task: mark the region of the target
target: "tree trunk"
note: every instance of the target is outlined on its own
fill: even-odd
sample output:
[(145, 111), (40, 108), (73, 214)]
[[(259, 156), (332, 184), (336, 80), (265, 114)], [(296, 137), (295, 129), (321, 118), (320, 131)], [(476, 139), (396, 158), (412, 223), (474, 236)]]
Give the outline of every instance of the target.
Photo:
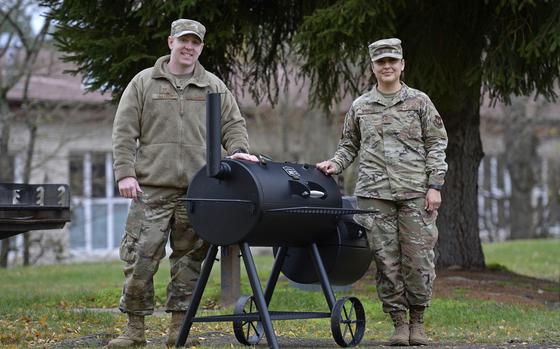
[(462, 110), (454, 113), (442, 113), (449, 138), (449, 142), (446, 154), (449, 167), (446, 177), (446, 183), (442, 192), (442, 205), (439, 211), (438, 225), (439, 231), (439, 239), (436, 248), (436, 264), (437, 268), (457, 267), (468, 269), (484, 268), (485, 264), (479, 235), (477, 201), (477, 174), (480, 161), (483, 156), (479, 130), (480, 117), (479, 112), (479, 100), (477, 96), (469, 99), (473, 103), (466, 103)]
[[(7, 101), (7, 93), (0, 96), (0, 169), (6, 169), (10, 168), (10, 163), (8, 149), (9, 151), (9, 143), (11, 127), (10, 118), (10, 114), (9, 107)], [(8, 182), (12, 180), (13, 173), (6, 173), (9, 171), (2, 170), (0, 173), (0, 181)]]
[(511, 106), (507, 110), (510, 116), (510, 119), (504, 130), (504, 140), (507, 151), (505, 156), (511, 180), (510, 217), (510, 239), (520, 239), (531, 238), (535, 236), (536, 220), (534, 219), (536, 211), (531, 202), (533, 188), (537, 185), (538, 179), (536, 167), (540, 165), (537, 154), (538, 140), (534, 132), (533, 119), (527, 113), (526, 108), (529, 98), (522, 97), (514, 99)]
[[(0, 96), (0, 168), (5, 170), (0, 170), (0, 182), (11, 182), (13, 174), (6, 170), (11, 168), (10, 163), (8, 150), (10, 134), (9, 109), (7, 103), (6, 94)], [(8, 238), (0, 241), (1, 244), (0, 249), (0, 268), (7, 268), (8, 264), (8, 255), (10, 248), (10, 239)]]
[(537, 182), (534, 169), (534, 161), (524, 156), (532, 150), (515, 147), (510, 149), (511, 154), (508, 158), (508, 166), (511, 178), (512, 188), (510, 202), (510, 235), (509, 239), (523, 239), (534, 238), (536, 225), (535, 215), (536, 211), (532, 204), (532, 190)]
[[(37, 128), (38, 118), (37, 111), (32, 112), (26, 104), (25, 111), (26, 122), (29, 134), (29, 140), (27, 149), (26, 154), (26, 158), (24, 170), (24, 183), (30, 183), (31, 177), (31, 171), (36, 140), (37, 132)], [(30, 259), (31, 239), (30, 232), (23, 233), (23, 266), (30, 266)], [(26, 91), (28, 87), (29, 79), (26, 79)]]
[(29, 232), (25, 232), (24, 234), (23, 232), (23, 266), (29, 266), (30, 264), (30, 251), (31, 243), (30, 234)]
[(11, 244), (10, 245), (11, 238), (9, 238), (1, 240), (0, 255), (0, 268), (7, 268), (8, 266), (8, 255), (10, 250)]
[(548, 172), (549, 184), (550, 186), (548, 191), (549, 199), (548, 197), (549, 207), (549, 221), (551, 227), (555, 226), (560, 226), (560, 159), (556, 158), (557, 159), (550, 159)]

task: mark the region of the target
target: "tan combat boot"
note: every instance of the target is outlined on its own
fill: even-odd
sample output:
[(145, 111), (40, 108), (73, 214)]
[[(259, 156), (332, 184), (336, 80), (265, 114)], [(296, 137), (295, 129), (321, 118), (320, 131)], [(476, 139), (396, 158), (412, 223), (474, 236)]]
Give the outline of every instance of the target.
[(186, 315), (186, 311), (176, 311), (172, 312), (168, 335), (166, 343), (168, 347), (174, 347), (177, 339), (179, 335), (184, 319)]
[(410, 312), (410, 334), (409, 341), (410, 345), (428, 345), (428, 339), (425, 333), (423, 323), (424, 322), (423, 317), (425, 307), (420, 307), (411, 307)]
[(146, 342), (144, 332), (144, 316), (140, 316), (131, 314), (128, 314), (128, 321), (127, 326), (124, 333), (116, 338), (112, 340), (108, 343), (107, 348), (128, 348), (133, 347), (142, 346), (146, 345)]
[(391, 318), (393, 322), (395, 328), (392, 336), (389, 340), (389, 345), (394, 346), (409, 346), (409, 337), (410, 335), (409, 330), (409, 326), (407, 322), (407, 315), (405, 311), (395, 311), (390, 313)]

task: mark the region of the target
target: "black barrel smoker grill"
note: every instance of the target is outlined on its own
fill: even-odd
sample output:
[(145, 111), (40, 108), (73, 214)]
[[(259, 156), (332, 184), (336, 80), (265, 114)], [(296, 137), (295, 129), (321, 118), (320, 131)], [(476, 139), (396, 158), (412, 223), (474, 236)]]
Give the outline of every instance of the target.
[[(211, 244), (205, 260), (177, 341), (176, 346), (184, 346), (193, 322), (215, 322), (232, 321), (235, 335), (239, 342), (248, 345), (256, 345), (265, 334), (270, 347), (279, 348), (271, 320), (330, 318), (333, 337), (338, 344), (344, 347), (357, 345), (363, 337), (365, 329), (365, 313), (361, 303), (355, 296), (336, 299), (331, 284), (345, 285), (355, 282), (366, 272), (371, 260), (371, 255), (364, 230), (352, 220), (352, 214), (371, 212), (354, 209), (347, 200), (343, 200), (335, 181), (310, 165), (267, 161), (257, 163), (227, 159), (220, 162), (220, 94), (207, 94), (207, 165), (199, 171), (191, 181), (186, 200), (188, 215), (197, 234)], [(253, 294), (239, 298), (232, 315), (195, 317), (205, 287), (218, 251), (218, 246), (229, 246), (234, 244), (239, 245)], [(268, 306), (281, 271), (292, 281), (308, 284), (319, 282), (329, 307), (329, 312), (292, 312), (268, 311)], [(276, 259), (263, 293), (249, 246), (273, 246)]]

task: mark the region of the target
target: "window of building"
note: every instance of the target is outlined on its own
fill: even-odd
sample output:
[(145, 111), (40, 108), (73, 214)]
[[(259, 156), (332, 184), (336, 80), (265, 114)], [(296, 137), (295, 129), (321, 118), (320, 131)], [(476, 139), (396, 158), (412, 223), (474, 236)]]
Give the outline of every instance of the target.
[(112, 250), (118, 247), (124, 228), (130, 200), (119, 197), (113, 177), (111, 153), (99, 152), (87, 152), (85, 153), (72, 153), (69, 160), (70, 180), (71, 191), (73, 203), (72, 208), (72, 221), (70, 227), (70, 245), (72, 250), (87, 251), (91, 252)]

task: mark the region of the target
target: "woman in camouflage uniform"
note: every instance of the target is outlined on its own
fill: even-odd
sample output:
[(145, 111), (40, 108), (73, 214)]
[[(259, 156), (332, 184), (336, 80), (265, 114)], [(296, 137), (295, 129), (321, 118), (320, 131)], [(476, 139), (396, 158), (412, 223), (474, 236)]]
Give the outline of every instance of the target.
[[(433, 283), (435, 277), (434, 258), (434, 248), (438, 234), (436, 223), (437, 211), (441, 203), (440, 191), (443, 185), (446, 171), (445, 152), (447, 145), (447, 134), (440, 116), (430, 99), (425, 93), (409, 87), (400, 80), (405, 65), (400, 39), (392, 38), (377, 41), (368, 46), (377, 83), (371, 90), (355, 100), (346, 116), (341, 139), (332, 159), (316, 164), (325, 174), (336, 174), (347, 168), (358, 154), (360, 159), (358, 178), (355, 191), (360, 208), (376, 210), (375, 214), (356, 218), (366, 227), (377, 268), (377, 291), (385, 312), (390, 314), (396, 329), (388, 342), (392, 345), (425, 345), (428, 341), (423, 328), (423, 314), (431, 299)], [(407, 310), (410, 317), (408, 323)]]

